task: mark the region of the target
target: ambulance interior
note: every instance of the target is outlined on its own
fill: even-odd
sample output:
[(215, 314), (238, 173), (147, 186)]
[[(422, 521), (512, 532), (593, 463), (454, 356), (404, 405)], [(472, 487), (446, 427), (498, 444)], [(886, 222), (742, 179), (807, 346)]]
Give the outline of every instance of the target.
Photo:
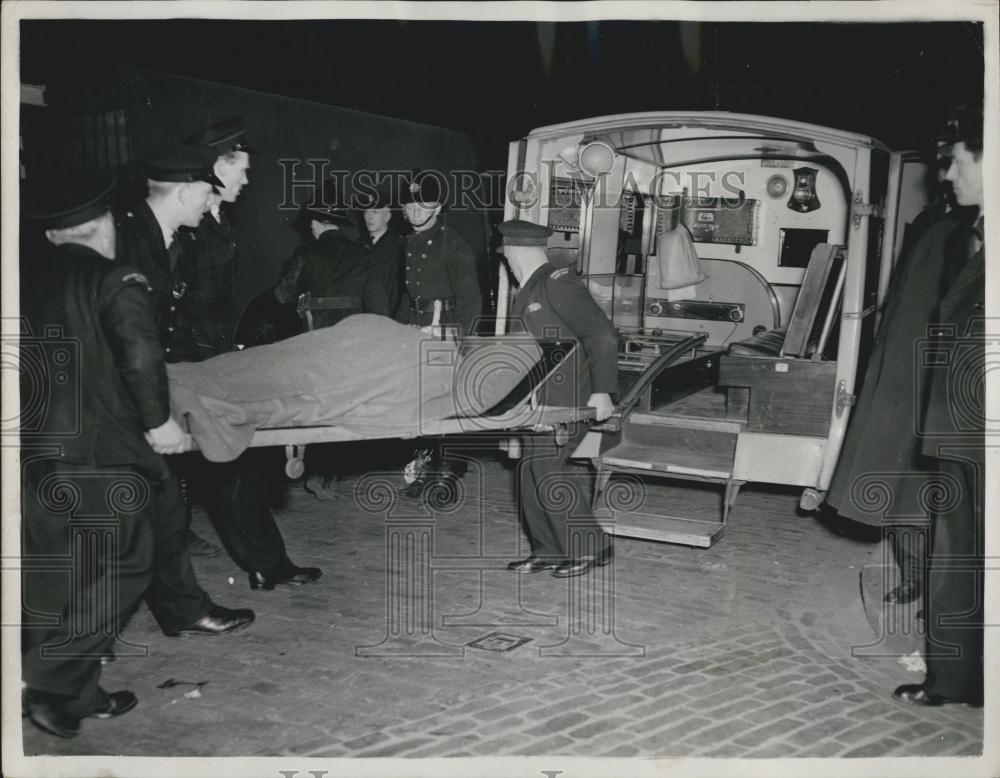
[[(553, 229), (548, 255), (555, 264), (573, 264), (619, 332), (620, 415), (604, 426), (595, 463), (598, 473), (595, 501), (615, 472), (692, 479), (726, 485), (720, 520), (708, 527), (631, 515), (614, 529), (620, 534), (706, 546), (717, 540), (740, 485), (750, 480), (820, 487), (837, 404), (849, 402), (844, 376), (853, 383), (861, 344), (870, 338), (878, 292), (879, 261), (868, 245), (846, 249), (849, 240), (877, 245), (880, 229), (850, 235), (860, 204), (884, 199), (889, 154), (857, 143), (824, 143), (811, 136), (716, 127), (656, 126), (619, 129), (539, 140), (541, 204), (540, 221)], [(842, 318), (850, 323), (843, 338)]]

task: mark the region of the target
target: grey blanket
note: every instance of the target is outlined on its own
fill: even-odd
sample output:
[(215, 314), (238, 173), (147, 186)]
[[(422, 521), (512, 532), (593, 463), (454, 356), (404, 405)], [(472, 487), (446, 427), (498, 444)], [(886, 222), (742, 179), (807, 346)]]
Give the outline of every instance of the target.
[(202, 362), (168, 365), (172, 413), (190, 430), (204, 456), (211, 461), (231, 461), (248, 448), (256, 428), (334, 426), (368, 437), (415, 437), (425, 421), (481, 414), (507, 395), (528, 372), (539, 356), (538, 346), (522, 337), (469, 339), (460, 350), (455, 344), (433, 339), (417, 329), (380, 316), (361, 314), (349, 317), (333, 327), (306, 333), (282, 342), (224, 354)]

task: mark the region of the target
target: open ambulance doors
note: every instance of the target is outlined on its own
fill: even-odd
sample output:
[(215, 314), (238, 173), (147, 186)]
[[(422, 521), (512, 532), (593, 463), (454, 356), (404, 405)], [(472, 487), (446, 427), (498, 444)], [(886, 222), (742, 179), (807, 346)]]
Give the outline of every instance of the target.
[[(615, 474), (639, 475), (647, 486), (644, 502), (633, 510), (610, 510), (607, 529), (621, 535), (707, 547), (720, 537), (741, 485), (753, 481), (802, 486), (802, 508), (816, 509), (832, 477), (881, 301), (905, 224), (924, 204), (917, 158), (894, 155), (872, 138), (797, 122), (716, 112), (635, 114), (582, 121), (538, 129), (510, 147), (506, 218), (521, 218), (553, 228), (548, 250), (554, 263), (574, 266), (618, 330), (621, 401), (612, 420), (595, 428), (576, 454), (591, 459), (597, 471), (595, 504)], [(671, 515), (652, 498), (656, 479), (686, 479), (721, 485), (723, 502), (717, 520)], [(502, 268), (497, 311), (508, 310), (509, 278)]]

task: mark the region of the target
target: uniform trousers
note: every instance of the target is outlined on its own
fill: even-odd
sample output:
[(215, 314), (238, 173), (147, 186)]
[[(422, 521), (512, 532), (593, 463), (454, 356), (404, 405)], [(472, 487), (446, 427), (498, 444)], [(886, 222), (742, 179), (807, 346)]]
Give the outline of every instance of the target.
[(583, 468), (569, 468), (568, 459), (587, 432), (588, 424), (575, 424), (570, 427), (571, 435), (565, 446), (556, 446), (552, 433), (533, 433), (522, 437), (522, 458), (519, 464), (518, 497), (521, 517), (533, 556), (562, 560), (600, 554), (606, 549), (607, 537), (592, 513), (590, 498), (593, 476)]
[(283, 538), (268, 504), (268, 463), (262, 452), (250, 450), (230, 463), (202, 463), (201, 485), (209, 518), (234, 561), (248, 573), (258, 572), (266, 578), (280, 578), (294, 565), (288, 558)]
[(188, 548), (189, 540), (188, 514), (179, 481), (174, 475), (168, 475), (164, 480), (157, 482), (153, 494), (156, 503), (154, 529), (155, 548), (153, 568), (153, 579), (145, 597), (147, 604), (164, 633), (174, 632), (192, 625), (206, 615), (213, 606), (211, 599), (197, 581)]
[(984, 476), (982, 464), (944, 460), (940, 469), (962, 486), (958, 502), (954, 509), (934, 515), (933, 543), (929, 567), (929, 595), (926, 610), (927, 621), (926, 676), (924, 685), (928, 692), (954, 700), (982, 703), (983, 685), (984, 501)]
[(61, 697), (65, 712), (83, 718), (106, 701), (99, 688), (102, 655), (112, 652), (115, 642), (153, 580), (154, 527), (160, 519), (155, 482), (129, 468), (105, 468), (48, 460), (25, 464), (22, 495), (23, 587), (22, 650), (23, 680), (32, 691)]

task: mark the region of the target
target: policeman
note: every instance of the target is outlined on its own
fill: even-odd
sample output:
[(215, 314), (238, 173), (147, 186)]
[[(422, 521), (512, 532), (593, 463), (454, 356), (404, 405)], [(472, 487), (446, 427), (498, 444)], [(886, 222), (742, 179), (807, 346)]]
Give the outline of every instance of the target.
[[(116, 261), (137, 265), (149, 281), (154, 318), (167, 362), (197, 360), (186, 295), (193, 281), (195, 259), (191, 232), (177, 233), (180, 227), (196, 228), (208, 209), (208, 199), (213, 186), (224, 186), (211, 170), (216, 156), (202, 147), (179, 147), (156, 154), (145, 164), (149, 190), (148, 198), (119, 219)], [(162, 497), (170, 503), (154, 526), (156, 534), (153, 583), (146, 595), (146, 601), (164, 632), (171, 635), (184, 633), (218, 635), (246, 626), (254, 620), (254, 612), (247, 609), (234, 610), (215, 605), (196, 580), (190, 558), (185, 504), (177, 480), (172, 477)]]
[(149, 191), (146, 200), (123, 215), (118, 221), (118, 260), (136, 265), (148, 278), (152, 287), (154, 315), (160, 330), (167, 362), (195, 361), (198, 357), (190, 316), (190, 291), (196, 282), (194, 235), (190, 230), (179, 231), (181, 227), (197, 228), (209, 207), (209, 199), (214, 186), (224, 189), (224, 185), (212, 171), (216, 155), (203, 147), (183, 146), (157, 153), (147, 161), (145, 167)]
[(186, 139), (183, 144), (204, 147), (216, 155), (212, 171), (224, 186), (209, 195), (209, 212), (194, 230), (194, 241), (197, 255), (196, 282), (191, 291), (190, 307), (194, 325), (195, 344), (203, 358), (230, 350), (232, 329), (235, 323), (232, 294), (236, 281), (236, 244), (233, 238), (231, 219), (221, 204), (233, 204), (249, 181), (250, 155), (256, 153), (247, 142), (242, 117), (230, 117), (213, 124)]
[(403, 238), (391, 228), (392, 213), (391, 198), (387, 192), (379, 191), (374, 196), (361, 199), (360, 206), (368, 237), (363, 243), (368, 271), (362, 297), (362, 306), (365, 312), (391, 317), (395, 316), (402, 298), (402, 264)]
[(311, 327), (317, 329), (333, 325), (350, 315), (362, 312), (364, 291), (368, 272), (365, 253), (361, 248), (361, 234), (353, 214), (347, 209), (336, 204), (335, 198), (328, 201), (330, 186), (323, 186), (323, 202), (314, 204), (304, 209), (312, 238), (296, 249), (292, 262), (301, 267), (296, 287), (298, 294), (307, 293), (318, 302), (315, 309), (310, 309)]
[[(24, 354), (63, 354), (49, 364), (54, 381), (42, 384), (27, 369), (22, 375), (22, 409), (44, 407), (42, 418), (22, 417), (24, 585), (22, 662), (26, 709), (31, 721), (48, 733), (67, 738), (78, 735), (82, 718), (111, 718), (130, 711), (138, 702), (132, 691), (105, 692), (99, 685), (101, 662), (152, 581), (153, 527), (164, 519), (156, 494), (170, 488), (171, 476), (161, 455), (182, 450), (189, 437), (171, 417), (163, 355), (150, 307), (147, 280), (137, 268), (115, 263), (115, 226), (107, 203), (115, 178), (109, 171), (101, 171), (47, 188), (25, 202), (25, 214), (45, 231), (49, 251), (29, 257), (31, 272), (24, 277), (22, 310), (35, 337), (20, 342)], [(72, 581), (54, 586), (51, 574), (31, 570), (36, 561), (73, 558)], [(40, 336), (58, 328), (60, 341), (46, 343)], [(94, 527), (97, 517), (106, 519), (107, 528)], [(110, 531), (113, 543), (101, 531)]]
[[(343, 205), (337, 180), (330, 179), (324, 182), (315, 200), (303, 208), (301, 215), (307, 226), (309, 237), (299, 245), (284, 268), (272, 295), (283, 308), (308, 293), (309, 304), (301, 308), (310, 330), (334, 325), (349, 315), (362, 312), (369, 266), (367, 252), (361, 245), (362, 239), (357, 223), (351, 212)], [(336, 463), (336, 447), (314, 446), (308, 449), (306, 461), (307, 473), (304, 484), (305, 490), (320, 500), (335, 500)], [(280, 330), (281, 315), (274, 306), (267, 306), (270, 310), (269, 319), (277, 325), (267, 328), (276, 333)]]
[[(595, 406), (597, 421), (608, 418), (613, 410), (612, 394), (617, 391), (617, 336), (614, 328), (571, 268), (556, 268), (548, 262), (545, 247), (552, 230), (526, 221), (510, 220), (499, 225), (506, 260), (520, 287), (511, 310), (509, 332), (529, 332), (535, 339), (575, 339), (584, 350), (581, 360), (564, 360), (563, 369), (546, 383), (545, 405), (568, 407)], [(576, 473), (567, 472), (567, 460), (588, 430), (585, 424), (576, 424), (566, 445), (555, 446), (549, 435), (531, 434), (525, 436), (519, 475), (520, 512), (531, 547), (531, 557), (508, 564), (508, 569), (528, 574), (551, 568), (555, 577), (574, 577), (611, 561), (614, 547), (589, 510), (588, 490)], [(556, 510), (546, 499), (556, 483), (575, 495), (565, 510)]]
[[(323, 574), (318, 568), (299, 568), (288, 558), (281, 533), (267, 503), (265, 463), (259, 452), (251, 451), (229, 463), (205, 463), (198, 455), (188, 455), (188, 461), (176, 463), (186, 474), (186, 478), (203, 496), (211, 521), (233, 558), (248, 573), (251, 589), (271, 590), (278, 584), (302, 584), (317, 580)], [(197, 282), (194, 286), (189, 316), (201, 358), (212, 356), (229, 349), (228, 334), (233, 326), (227, 300), (235, 277), (233, 273), (236, 245), (232, 238), (230, 222), (221, 209), (221, 203), (234, 203), (248, 180), (249, 154), (254, 153), (247, 143), (241, 117), (232, 117), (216, 123), (188, 138), (184, 144), (206, 148), (214, 157), (213, 172), (224, 186), (210, 194), (208, 214), (194, 231), (194, 248)], [(190, 533), (189, 549), (208, 545), (204, 540)]]
[(404, 216), (414, 231), (405, 238), (404, 253), (405, 270), (404, 279), (406, 295), (396, 316), (399, 321), (423, 327), (435, 324), (457, 329), (459, 335), (473, 333), (476, 320), (482, 313), (482, 303), (477, 264), (471, 248), (457, 233), (443, 224), (439, 219), (444, 202), (444, 196), (437, 178), (426, 173), (416, 173), (408, 182), (402, 194)]
[[(404, 238), (404, 292), (396, 317), (398, 321), (426, 328), (431, 334), (441, 337), (459, 337), (463, 334), (474, 334), (476, 321), (483, 311), (477, 264), (472, 249), (461, 236), (441, 222), (440, 216), (446, 197), (438, 178), (426, 172), (417, 171), (405, 183), (401, 196), (404, 215), (414, 232)], [(444, 486), (437, 493), (452, 496), (458, 492), (447, 484), (450, 479), (464, 475), (465, 463), (460, 460), (446, 460), (443, 454), (442, 443), (439, 439), (431, 448), (418, 449), (406, 470), (413, 480), (399, 491), (402, 496), (417, 497), (434, 481)]]

